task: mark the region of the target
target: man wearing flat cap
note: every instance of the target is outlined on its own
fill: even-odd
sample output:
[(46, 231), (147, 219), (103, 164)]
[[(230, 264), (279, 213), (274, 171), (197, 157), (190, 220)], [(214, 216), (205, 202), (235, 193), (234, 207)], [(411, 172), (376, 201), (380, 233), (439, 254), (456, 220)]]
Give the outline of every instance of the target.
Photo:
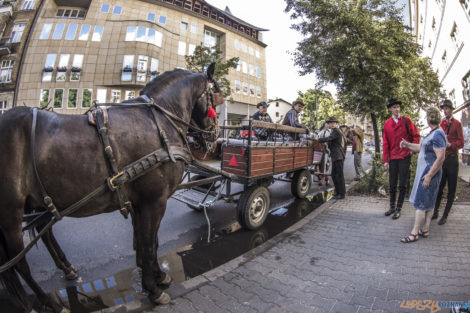
[(282, 125), (285, 125), (294, 127), (307, 129), (307, 127), (299, 122), (299, 114), (302, 112), (304, 105), (303, 101), (299, 99), (293, 102), (292, 106), (293, 108), (289, 111), (286, 114), (283, 120)]
[(339, 122), (335, 117), (329, 117), (326, 121), (331, 131), (330, 136), (322, 138), (318, 138), (318, 141), (322, 143), (324, 142), (328, 142), (328, 147), (330, 151), (331, 155), (332, 163), (332, 170), (331, 175), (335, 188), (335, 192), (334, 199), (345, 199), (345, 185), (343, 168), (345, 156), (345, 147), (346, 139), (342, 131), (338, 128)]
[[(400, 115), (400, 111), (402, 102), (391, 98), (387, 106), (393, 116), (385, 122), (383, 130), (383, 161), (385, 170), (389, 170), (390, 200), (390, 207), (385, 216), (393, 215), (393, 219), (399, 219), (406, 192), (408, 187), (410, 170), (411, 156), (410, 150), (404, 148), (400, 148), (400, 142), (404, 139), (408, 142), (418, 144), (420, 140), (420, 135), (417, 128), (410, 118)], [(398, 179), (399, 179), (399, 194), (397, 202), (395, 203)]]
[[(267, 108), (268, 106), (266, 102), (263, 101), (257, 104), (258, 112), (254, 113), (251, 119), (266, 122), (272, 123), (272, 120), (270, 116), (267, 112)], [(255, 136), (262, 140), (266, 140), (271, 132), (268, 132), (268, 129), (262, 128), (255, 128), (254, 130)]]
[(445, 160), (442, 167), (442, 176), (433, 214), (432, 219), (437, 219), (439, 215), (439, 208), (443, 194), (443, 190), (447, 182), (448, 186), (447, 201), (444, 212), (441, 218), (438, 222), (439, 226), (445, 224), (455, 198), (459, 167), (458, 152), (459, 149), (463, 148), (464, 144), (463, 128), (460, 122), (452, 116), (454, 108), (452, 102), (446, 99), (442, 103), (441, 108), (445, 116), (440, 125), (447, 137), (447, 144), (445, 156)]

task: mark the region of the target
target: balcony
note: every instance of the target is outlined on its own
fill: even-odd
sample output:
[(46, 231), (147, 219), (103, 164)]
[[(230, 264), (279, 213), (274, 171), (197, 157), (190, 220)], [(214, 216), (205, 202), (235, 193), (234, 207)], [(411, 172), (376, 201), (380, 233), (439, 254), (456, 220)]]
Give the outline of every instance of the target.
[(0, 2), (0, 15), (5, 14), (7, 14), (11, 16), (13, 12), (13, 4), (14, 3), (10, 2), (2, 1), (4, 2)]
[(54, 0), (57, 6), (74, 7), (84, 8), (87, 9), (89, 8), (92, 1), (90, 0)]

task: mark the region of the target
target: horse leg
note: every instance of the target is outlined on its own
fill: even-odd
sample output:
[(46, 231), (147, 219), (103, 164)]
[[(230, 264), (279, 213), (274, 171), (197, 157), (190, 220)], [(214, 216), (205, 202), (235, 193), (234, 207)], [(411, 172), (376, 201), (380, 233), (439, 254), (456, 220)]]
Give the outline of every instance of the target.
[(165, 279), (166, 275), (160, 268), (157, 260), (156, 241), (157, 241), (156, 234), (165, 209), (166, 200), (164, 201), (157, 201), (157, 204), (151, 205), (142, 205), (138, 213), (136, 211), (136, 219), (139, 219), (135, 226), (139, 226), (136, 232), (138, 240), (137, 241), (137, 249), (141, 251), (142, 273), (142, 287), (149, 292), (148, 296), (151, 301), (157, 304), (168, 304), (171, 299), (168, 294), (162, 291), (158, 286), (161, 281)]
[[(75, 280), (78, 276), (76, 270), (73, 266), (67, 259), (64, 253), (60, 247), (53, 234), (52, 227), (41, 238), (48, 251), (52, 258), (56, 266), (64, 272), (66, 279), (71, 280)], [(36, 227), (37, 231), (40, 232), (44, 228), (45, 224), (41, 224)]]
[[(16, 270), (21, 276), (25, 282), (32, 290), (36, 295), (40, 303), (45, 306), (51, 309), (55, 313), (61, 313), (68, 312), (68, 310), (64, 308), (55, 301), (49, 296), (47, 295), (33, 278), (28, 264), (25, 258), (24, 258), (19, 261), (15, 267)], [(14, 256), (20, 253), (24, 247), (22, 234), (21, 223), (18, 223), (17, 227), (9, 232), (5, 232), (3, 233), (6, 243), (8, 243), (8, 253), (10, 256)]]

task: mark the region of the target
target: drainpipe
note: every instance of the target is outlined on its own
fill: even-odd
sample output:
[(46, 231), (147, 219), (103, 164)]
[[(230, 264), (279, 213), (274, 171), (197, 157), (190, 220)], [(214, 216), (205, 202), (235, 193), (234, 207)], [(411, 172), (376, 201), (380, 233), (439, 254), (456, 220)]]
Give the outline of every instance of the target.
[(31, 26), (26, 39), (22, 54), (20, 59), (17, 77), (16, 79), (16, 83), (12, 107), (16, 107), (17, 105), (16, 101), (17, 102), (19, 87), (20, 80), (23, 67), (23, 63), (27, 52), (31, 36), (32, 36), (34, 28), (35, 28), (37, 20), (44, 4), (46, 0), (42, 0), (36, 10), (35, 15), (31, 24)]

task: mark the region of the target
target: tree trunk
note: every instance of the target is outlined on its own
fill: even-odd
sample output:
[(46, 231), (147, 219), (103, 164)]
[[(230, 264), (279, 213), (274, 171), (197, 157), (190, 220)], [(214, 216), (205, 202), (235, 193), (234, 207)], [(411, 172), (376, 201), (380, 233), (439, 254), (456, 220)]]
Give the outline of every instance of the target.
[(372, 173), (369, 179), (367, 194), (370, 194), (372, 187), (373, 184), (375, 180), (376, 172), (376, 162), (381, 161), (379, 160), (380, 156), (380, 140), (378, 130), (377, 122), (377, 118), (375, 114), (371, 112), (371, 118), (374, 134), (375, 148), (375, 152), (373, 158), (372, 169)]

